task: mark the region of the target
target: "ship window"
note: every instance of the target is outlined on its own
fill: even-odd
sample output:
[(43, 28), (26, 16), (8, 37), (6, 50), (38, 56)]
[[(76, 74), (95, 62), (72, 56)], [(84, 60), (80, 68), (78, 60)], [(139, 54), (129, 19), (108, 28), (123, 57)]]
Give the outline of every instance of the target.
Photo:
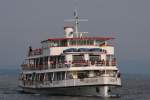
[(78, 39), (77, 41), (77, 45), (80, 45), (80, 41)]
[(87, 40), (87, 45), (93, 45), (94, 44), (94, 40)]
[(73, 55), (73, 60), (76, 61), (80, 61), (84, 60), (84, 55)]
[(70, 45), (93, 45), (94, 44), (94, 40), (70, 40)]
[(106, 58), (106, 60), (110, 61), (114, 56), (115, 55), (107, 55)]
[(90, 61), (99, 61), (100, 59), (100, 55), (90, 55)]
[(86, 41), (88, 40), (83, 40), (85, 46), (86, 44), (87, 46)]
[(61, 72), (61, 80), (65, 80), (65, 72)]
[(54, 75), (54, 81), (57, 81), (57, 72), (55, 72)]
[(65, 78), (65, 72), (55, 72), (57, 73), (53, 73), (55, 74), (54, 77), (54, 81), (64, 80)]
[(84, 41), (82, 40), (80, 40), (80, 45), (84, 45)]
[(68, 41), (65, 40), (61, 41), (61, 46), (67, 46), (67, 42)]
[(76, 40), (70, 40), (70, 45), (76, 45)]
[(63, 63), (65, 59), (65, 56), (58, 56), (58, 61), (59, 63)]
[(93, 45), (94, 44), (94, 40), (90, 40), (90, 45)]
[(79, 79), (83, 79), (88, 77), (88, 71), (79, 71), (77, 74), (77, 75)]
[(78, 45), (86, 45), (86, 40), (77, 40), (74, 42)]

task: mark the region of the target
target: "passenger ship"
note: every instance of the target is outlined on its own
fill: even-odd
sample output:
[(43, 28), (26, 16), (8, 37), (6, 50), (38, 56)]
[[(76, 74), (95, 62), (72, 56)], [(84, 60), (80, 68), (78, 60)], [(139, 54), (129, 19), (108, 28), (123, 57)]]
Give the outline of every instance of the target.
[(115, 38), (109, 37), (94, 37), (86, 36), (87, 32), (78, 32), (78, 27), (80, 19), (76, 13), (74, 21), (75, 21), (74, 27), (70, 26), (64, 27), (64, 37), (60, 38), (50, 38), (41, 42), (41, 48), (33, 49), (30, 45), (27, 56), (24, 60), (23, 64), (21, 66), (22, 70), (20, 74), (19, 81), (19, 85), (24, 92), (44, 94), (57, 95), (65, 95), (88, 96), (96, 96), (109, 97), (111, 96), (110, 89), (121, 86), (121, 80), (119, 71), (117, 67), (117, 62), (114, 53), (114, 46), (109, 43)]

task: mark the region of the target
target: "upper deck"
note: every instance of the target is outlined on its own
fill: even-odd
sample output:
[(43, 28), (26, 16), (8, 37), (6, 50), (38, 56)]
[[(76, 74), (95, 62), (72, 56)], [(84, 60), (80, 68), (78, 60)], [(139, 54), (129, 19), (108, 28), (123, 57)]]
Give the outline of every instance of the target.
[(50, 38), (46, 40), (41, 42), (42, 46), (41, 48), (32, 50), (29, 50), (29, 57), (39, 57), (39, 56), (60, 55), (65, 50), (71, 48), (81, 49), (84, 48), (86, 49), (90, 48), (88, 49), (97, 48), (103, 49), (109, 53), (107, 54), (113, 54), (109, 52), (113, 52), (113, 46), (107, 43), (108, 39), (109, 40), (115, 39), (111, 37), (83, 37), (77, 38), (77, 37), (75, 38)]
[(103, 42), (114, 39), (115, 38), (109, 37), (74, 37), (72, 38), (50, 38), (47, 40), (42, 41), (41, 43), (44, 45), (45, 44), (46, 46), (46, 44), (50, 47), (59, 47), (72, 46), (76, 46), (74, 45), (78, 46), (85, 45), (90, 45), (94, 46), (95, 45), (99, 45), (103, 44)]
[[(109, 51), (111, 51), (111, 55), (113, 52), (113, 47), (108, 45), (107, 41), (110, 40), (115, 39), (112, 37), (92, 37), (86, 36), (86, 33), (88, 32), (79, 32), (78, 30), (79, 22), (81, 21), (78, 16), (74, 16), (75, 18), (75, 19), (71, 20), (75, 22), (74, 24), (76, 25), (72, 26), (65, 26), (64, 29), (64, 37), (62, 38), (50, 38), (46, 40), (42, 41), (41, 40), (42, 47), (39, 49), (32, 50), (31, 46), (29, 49), (28, 57), (30, 58), (31, 57), (36, 57), (54, 55), (60, 55), (65, 49), (74, 48), (78, 48), (76, 49), (83, 48), (96, 48), (106, 49), (107, 52), (110, 53)], [(108, 46), (106, 47), (104, 48), (104, 46)]]

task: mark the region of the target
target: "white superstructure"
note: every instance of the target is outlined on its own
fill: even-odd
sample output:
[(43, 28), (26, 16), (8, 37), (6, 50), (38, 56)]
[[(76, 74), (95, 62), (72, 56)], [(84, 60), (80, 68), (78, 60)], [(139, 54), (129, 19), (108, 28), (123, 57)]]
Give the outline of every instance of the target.
[(19, 82), (19, 86), (22, 87), (25, 92), (40, 93), (50, 94), (75, 95), (92, 95), (96, 96), (109, 97), (109, 91), (111, 88), (121, 86), (120, 74), (117, 67), (116, 60), (114, 53), (114, 47), (107, 42), (112, 40), (112, 37), (89, 37), (85, 35), (88, 32), (78, 32), (78, 25), (80, 20), (76, 14), (75, 16), (75, 26), (73, 27), (68, 26), (64, 27), (64, 38), (50, 38), (41, 42), (42, 47), (38, 49), (34, 49), (31, 47), (29, 47), (28, 55), (25, 59), (22, 65), (22, 71), (20, 75)]

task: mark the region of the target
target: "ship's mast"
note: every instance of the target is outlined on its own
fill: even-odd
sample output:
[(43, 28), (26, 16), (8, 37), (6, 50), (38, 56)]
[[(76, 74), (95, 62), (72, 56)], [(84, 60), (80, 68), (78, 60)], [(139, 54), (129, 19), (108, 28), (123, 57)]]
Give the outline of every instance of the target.
[(75, 8), (74, 13), (74, 19), (69, 19), (64, 21), (68, 21), (75, 22), (74, 25), (75, 31), (74, 32), (74, 36), (79, 37), (79, 22), (82, 21), (88, 21), (88, 19), (79, 19), (77, 8)]
[(89, 21), (86, 19), (79, 19), (77, 8), (75, 8), (74, 14), (75, 20), (74, 18), (75, 24), (75, 32), (74, 32), (76, 35), (76, 37), (79, 37), (79, 22), (82, 21)]
[(79, 19), (77, 9), (76, 7), (74, 12), (75, 22), (75, 33), (77, 34), (78, 33), (78, 29)]

